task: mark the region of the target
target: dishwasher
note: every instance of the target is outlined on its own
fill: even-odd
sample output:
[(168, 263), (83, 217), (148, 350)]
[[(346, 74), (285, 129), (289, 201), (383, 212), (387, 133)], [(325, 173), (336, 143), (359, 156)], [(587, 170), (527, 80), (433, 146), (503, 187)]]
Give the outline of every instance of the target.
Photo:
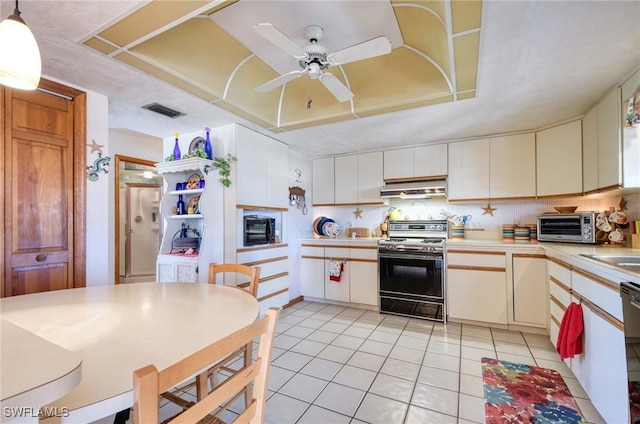
[(629, 282), (622, 282), (620, 286), (620, 292), (622, 300), (624, 329), (627, 358), (627, 367), (629, 387), (630, 411), (631, 423), (634, 424), (640, 422), (640, 284)]

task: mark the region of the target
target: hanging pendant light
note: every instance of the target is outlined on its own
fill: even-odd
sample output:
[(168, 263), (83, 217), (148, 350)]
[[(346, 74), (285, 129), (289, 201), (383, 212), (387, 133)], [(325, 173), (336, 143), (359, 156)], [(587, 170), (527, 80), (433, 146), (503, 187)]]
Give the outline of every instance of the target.
[(18, 8), (18, 0), (16, 0), (15, 12), (0, 23), (0, 84), (19, 89), (34, 90), (38, 86), (41, 73), (41, 61), (39, 49), (36, 41), (31, 31), (20, 16), (20, 12)]

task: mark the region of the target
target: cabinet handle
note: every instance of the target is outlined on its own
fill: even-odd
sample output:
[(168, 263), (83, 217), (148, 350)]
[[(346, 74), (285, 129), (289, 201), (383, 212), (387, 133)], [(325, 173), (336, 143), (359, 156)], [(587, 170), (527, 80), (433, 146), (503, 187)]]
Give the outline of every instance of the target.
[(42, 262), (46, 260), (47, 258), (47, 256), (43, 254), (40, 254), (36, 256), (35, 260), (38, 262)]

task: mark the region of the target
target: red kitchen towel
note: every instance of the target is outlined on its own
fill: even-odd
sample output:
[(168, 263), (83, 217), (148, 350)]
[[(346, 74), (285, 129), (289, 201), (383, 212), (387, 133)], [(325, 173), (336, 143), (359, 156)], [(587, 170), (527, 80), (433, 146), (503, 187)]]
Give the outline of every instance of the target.
[(557, 350), (560, 355), (561, 359), (572, 358), (577, 355), (582, 353), (582, 342), (583, 324), (582, 309), (580, 305), (574, 302), (571, 302), (564, 314), (559, 330), (557, 342)]
[(334, 281), (339, 282), (341, 279), (341, 274), (344, 269), (344, 263), (340, 261), (335, 261), (331, 260), (329, 264), (329, 277), (331, 281)]

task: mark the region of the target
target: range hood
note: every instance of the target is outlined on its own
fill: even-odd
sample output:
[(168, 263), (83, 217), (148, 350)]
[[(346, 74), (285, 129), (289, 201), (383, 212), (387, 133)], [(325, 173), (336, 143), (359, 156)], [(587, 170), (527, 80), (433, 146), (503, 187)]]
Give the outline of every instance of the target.
[(404, 199), (424, 199), (434, 197), (441, 197), (446, 196), (446, 180), (441, 179), (439, 180), (430, 180), (411, 182), (400, 182), (386, 183), (381, 190), (380, 194), (383, 199), (397, 198)]

